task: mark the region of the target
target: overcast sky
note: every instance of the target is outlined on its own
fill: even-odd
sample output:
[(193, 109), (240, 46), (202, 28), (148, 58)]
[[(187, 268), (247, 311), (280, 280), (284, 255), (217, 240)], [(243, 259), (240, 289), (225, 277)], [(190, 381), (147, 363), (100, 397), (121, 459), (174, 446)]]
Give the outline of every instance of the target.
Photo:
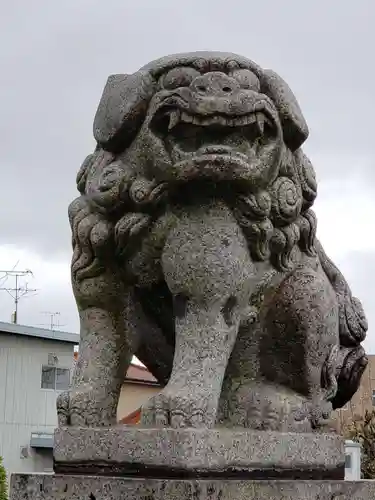
[[(20, 301), (19, 322), (37, 326), (50, 322), (45, 312), (60, 312), (59, 320), (63, 330), (78, 332), (77, 314), (70, 287), (70, 233), (67, 217), (67, 205), (76, 196), (75, 177), (82, 161), (93, 149), (92, 122), (107, 76), (112, 73), (132, 72), (151, 60), (169, 53), (209, 49), (237, 52), (281, 74), (297, 96), (310, 128), (310, 136), (304, 149), (313, 161), (319, 179), (319, 193), (315, 208), (319, 218), (318, 234), (328, 253), (342, 269), (354, 292), (363, 301), (370, 324), (367, 349), (375, 354), (375, 299), (372, 291), (375, 278), (375, 236), (372, 216), (375, 212), (374, 181), (375, 155), (374, 151), (375, 81), (374, 53), (375, 41), (375, 0), (284, 1), (196, 0), (182, 1), (67, 0), (61, 1), (41, 0), (1, 2), (0, 33), (0, 164), (1, 178), (0, 269), (11, 269), (18, 262), (18, 269), (32, 269), (35, 278), (28, 280), (30, 287), (39, 291)], [(11, 298), (3, 290), (0, 294), (0, 320), (9, 321), (13, 307)], [(10, 278), (4, 286), (15, 286)]]

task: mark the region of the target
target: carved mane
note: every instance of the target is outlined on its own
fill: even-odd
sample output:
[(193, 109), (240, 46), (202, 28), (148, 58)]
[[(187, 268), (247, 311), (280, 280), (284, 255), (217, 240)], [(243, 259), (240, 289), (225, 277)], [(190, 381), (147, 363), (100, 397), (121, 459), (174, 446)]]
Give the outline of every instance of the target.
[(286, 271), (293, 267), (296, 246), (309, 255), (315, 254), (316, 218), (314, 212), (310, 210), (316, 195), (317, 188), (314, 171), (310, 162), (300, 149), (293, 153), (285, 147), (278, 176), (271, 186), (267, 189), (245, 197), (239, 197), (237, 211), (240, 224), (248, 240), (250, 250), (253, 258), (261, 261), (269, 258), (277, 270)]

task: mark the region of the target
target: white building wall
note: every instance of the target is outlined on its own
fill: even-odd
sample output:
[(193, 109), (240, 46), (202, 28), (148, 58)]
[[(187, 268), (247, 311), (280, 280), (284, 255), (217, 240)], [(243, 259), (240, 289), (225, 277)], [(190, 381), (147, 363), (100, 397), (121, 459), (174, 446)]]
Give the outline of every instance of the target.
[[(58, 358), (57, 367), (71, 369), (73, 364), (73, 356), (74, 344), (66, 342), (29, 337), (25, 336), (0, 333), (0, 454), (3, 458), (5, 467), (9, 476), (12, 472), (42, 472), (52, 468), (52, 457), (51, 450), (42, 450), (36, 451), (30, 448), (30, 438), (32, 432), (47, 432), (52, 433), (57, 424), (56, 399), (58, 392), (54, 390), (41, 388), (41, 379), (42, 365), (48, 365), (48, 355), (53, 352)], [(26, 458), (21, 458), (21, 449), (27, 454)]]

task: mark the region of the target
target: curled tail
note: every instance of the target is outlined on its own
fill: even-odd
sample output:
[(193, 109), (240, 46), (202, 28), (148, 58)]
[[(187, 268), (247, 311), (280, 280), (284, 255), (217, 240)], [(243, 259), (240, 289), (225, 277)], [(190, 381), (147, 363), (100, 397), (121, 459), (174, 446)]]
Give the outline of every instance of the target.
[(361, 344), (365, 339), (368, 327), (367, 320), (361, 303), (357, 298), (352, 295), (350, 288), (342, 274), (332, 261), (328, 257), (319, 241), (316, 239), (315, 246), (322, 268), (329, 280), (336, 294), (339, 308), (339, 333), (340, 345), (336, 355), (334, 363), (337, 382), (337, 391), (331, 402), (334, 409), (342, 407), (351, 399), (358, 389), (362, 375), (368, 364), (368, 359)]
[(332, 261), (328, 257), (319, 241), (316, 239), (315, 247), (322, 267), (336, 293), (339, 306), (339, 314), (340, 322), (339, 326), (340, 344), (346, 347), (354, 347), (359, 345), (365, 339), (368, 327), (367, 320), (361, 303), (357, 298), (352, 295), (350, 288), (342, 274)]

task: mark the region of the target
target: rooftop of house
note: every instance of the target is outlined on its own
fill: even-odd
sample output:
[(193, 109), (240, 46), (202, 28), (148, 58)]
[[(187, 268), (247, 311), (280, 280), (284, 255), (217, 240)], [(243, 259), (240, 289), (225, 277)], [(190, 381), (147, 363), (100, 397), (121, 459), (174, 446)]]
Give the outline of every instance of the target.
[(133, 363), (132, 362), (127, 371), (126, 375), (125, 382), (132, 383), (138, 383), (150, 385), (160, 385), (157, 380), (149, 371), (146, 367)]
[[(161, 387), (160, 385), (146, 367), (132, 363), (129, 367), (125, 379), (125, 383), (130, 383)], [(141, 408), (139, 408), (122, 418), (119, 422), (120, 424), (133, 425), (139, 425), (141, 418)]]
[[(125, 379), (125, 383), (131, 383), (144, 385), (161, 386), (157, 380), (150, 372), (145, 366), (134, 363), (131, 363), (126, 373)], [(78, 358), (78, 351), (74, 351), (74, 359), (77, 360)]]
[(67, 332), (42, 328), (16, 324), (4, 322), (0, 322), (0, 334), (3, 333), (13, 335), (19, 335), (37, 338), (66, 342), (74, 344), (79, 344), (79, 335), (74, 333)]

